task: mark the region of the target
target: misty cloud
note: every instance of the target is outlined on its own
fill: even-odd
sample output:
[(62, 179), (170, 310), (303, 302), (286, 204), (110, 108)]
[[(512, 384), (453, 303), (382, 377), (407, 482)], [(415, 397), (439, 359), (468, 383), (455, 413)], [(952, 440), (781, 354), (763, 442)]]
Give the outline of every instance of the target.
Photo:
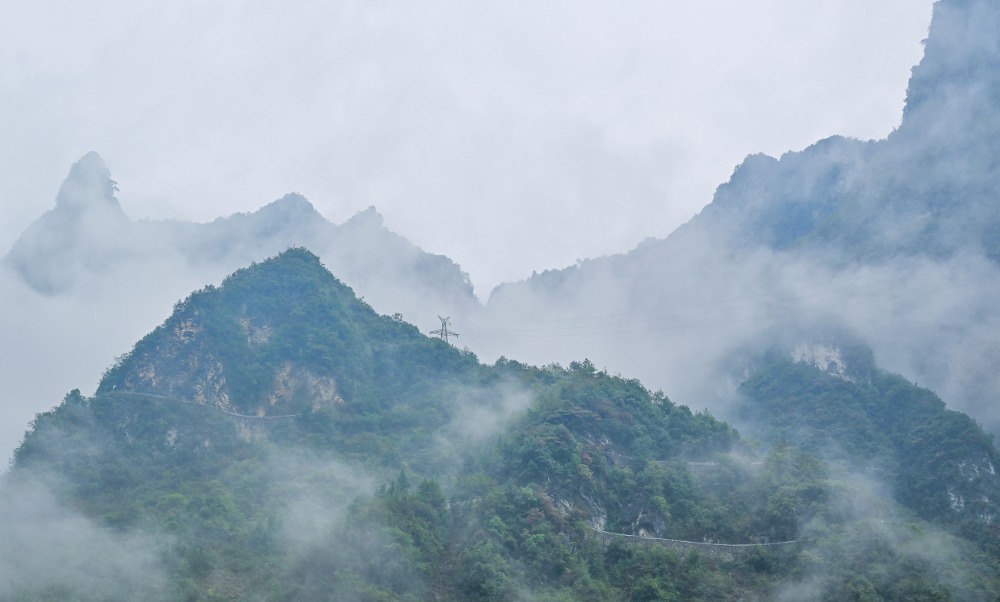
[(461, 469), (465, 459), (479, 452), (486, 446), (493, 445), (498, 437), (526, 412), (535, 399), (533, 393), (512, 379), (485, 387), (457, 386), (451, 394), (452, 404), (450, 420), (436, 434), (434, 443), (429, 451), (429, 455), (435, 463), (442, 465), (439, 470), (443, 474), (454, 477)]
[(878, 364), (940, 393), (951, 408), (966, 411), (994, 432), (1000, 427), (992, 393), (1000, 384), (993, 368), (1000, 344), (994, 335), (1000, 314), (991, 300), (1000, 295), (998, 267), (979, 255), (961, 255), (945, 261), (915, 258), (841, 269), (806, 255), (783, 254), (762, 249), (742, 251), (737, 259), (713, 239), (688, 235), (681, 245), (686, 262), (672, 261), (642, 246), (629, 256), (596, 260), (558, 274), (543, 275), (525, 284), (502, 288), (492, 298), (482, 322), (455, 320), (467, 342), (486, 361), (502, 355), (530, 363), (565, 362), (588, 356), (598, 367), (641, 379), (647, 386), (666, 390), (674, 401), (733, 418), (727, 407), (742, 376), (731, 361), (751, 349), (760, 352), (777, 343), (809, 339), (826, 324), (860, 335), (873, 349)]
[[(943, 585), (958, 599), (975, 595), (975, 577), (961, 569), (971, 565), (966, 555), (978, 553), (969, 544), (940, 528), (915, 518), (893, 502), (890, 489), (869, 474), (834, 465), (831, 507), (837, 515), (832, 522), (829, 517), (816, 518), (800, 526), (800, 540), (804, 542), (798, 554), (803, 562), (802, 576), (777, 584), (773, 599), (785, 601), (843, 599), (847, 596), (873, 595), (877, 589), (905, 600), (915, 593), (908, 589), (929, 584)], [(854, 568), (853, 574), (830, 571), (831, 566)], [(874, 557), (889, 558), (892, 562), (872, 564), (866, 560)]]
[(268, 459), (270, 493), (281, 502), (282, 509), (277, 517), (280, 523), (280, 544), (294, 558), (305, 554), (329, 538), (335, 530), (343, 526), (348, 506), (360, 496), (370, 496), (378, 483), (384, 482), (387, 475), (372, 474), (331, 454), (325, 455), (315, 450), (282, 448), (273, 450)]
[(8, 478), (0, 495), (0, 598), (19, 599), (40, 596), (53, 599), (98, 600), (170, 600), (165, 571), (158, 560), (164, 541), (139, 533), (123, 533), (101, 526), (61, 505), (40, 480), (11, 482)]

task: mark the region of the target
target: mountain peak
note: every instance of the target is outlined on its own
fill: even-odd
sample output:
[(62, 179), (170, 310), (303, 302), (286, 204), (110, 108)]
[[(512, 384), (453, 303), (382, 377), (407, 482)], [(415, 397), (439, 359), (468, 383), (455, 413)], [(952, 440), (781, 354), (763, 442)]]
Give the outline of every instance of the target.
[(227, 277), (223, 283), (223, 286), (235, 280), (259, 280), (265, 273), (269, 274), (276, 271), (281, 272), (284, 279), (292, 278), (294, 274), (307, 275), (307, 278), (314, 281), (314, 286), (319, 286), (319, 282), (326, 281), (342, 286), (323, 266), (319, 257), (304, 247), (291, 247), (276, 255), (256, 264), (252, 267), (239, 270)]
[[(98, 391), (129, 391), (157, 395), (213, 406), (223, 411), (260, 416), (276, 413), (293, 413), (291, 407), (307, 390), (309, 403), (334, 404), (339, 400), (340, 380), (334, 380), (328, 364), (302, 351), (297, 344), (323, 349), (329, 355), (339, 348), (335, 335), (330, 342), (327, 331), (298, 340), (306, 325), (331, 320), (338, 326), (367, 324), (378, 319), (375, 313), (355, 299), (352, 291), (334, 278), (322, 265), (318, 257), (303, 247), (293, 247), (272, 258), (232, 273), (219, 287), (207, 287), (177, 305), (172, 316), (159, 328), (138, 343), (132, 353), (104, 377)], [(258, 382), (266, 374), (264, 385)]]
[(98, 207), (112, 210), (116, 213), (122, 213), (117, 199), (114, 195), (117, 190), (116, 182), (112, 180), (110, 171), (98, 153), (91, 151), (79, 159), (72, 167), (66, 179), (61, 186), (56, 201), (56, 207), (60, 210), (69, 210), (74, 212), (87, 211)]
[(1000, 88), (1000, 38), (996, 35), (1000, 27), (1000, 5), (992, 0), (939, 0), (934, 7), (923, 59), (913, 70), (907, 93), (904, 122), (923, 112), (932, 113), (964, 114), (966, 119), (979, 119), (984, 112), (995, 113), (995, 104), (992, 100)]
[[(369, 398), (373, 389), (366, 379), (374, 373), (383, 379), (378, 386), (401, 386), (409, 380), (393, 375), (400, 365), (409, 370), (442, 371), (459, 370), (476, 360), (419, 333), (418, 329), (397, 319), (379, 315), (326, 269), (315, 254), (303, 247), (293, 247), (274, 257), (234, 272), (219, 287), (209, 286), (176, 305), (174, 313), (163, 324), (140, 341), (128, 355), (106, 373), (99, 386), (98, 393), (129, 392), (210, 406), (224, 412), (250, 416), (289, 416)], [(396, 399), (396, 394), (387, 390), (384, 399)]]
[(301, 194), (292, 192), (287, 194), (281, 198), (270, 203), (261, 208), (261, 212), (272, 217), (278, 215), (288, 218), (297, 217), (318, 217), (319, 215), (312, 203)]
[(373, 205), (369, 207), (353, 216), (344, 223), (345, 226), (350, 225), (356, 227), (362, 227), (379, 228), (383, 227), (384, 223), (383, 217)]
[(130, 223), (114, 194), (117, 188), (103, 159), (95, 152), (89, 152), (75, 163), (61, 186), (56, 199), (56, 206), (31, 224), (16, 241), (3, 261), (18, 272), (32, 288), (46, 294), (55, 294), (69, 289), (77, 281), (81, 268), (91, 272), (102, 272), (122, 259), (127, 239), (127, 228)]

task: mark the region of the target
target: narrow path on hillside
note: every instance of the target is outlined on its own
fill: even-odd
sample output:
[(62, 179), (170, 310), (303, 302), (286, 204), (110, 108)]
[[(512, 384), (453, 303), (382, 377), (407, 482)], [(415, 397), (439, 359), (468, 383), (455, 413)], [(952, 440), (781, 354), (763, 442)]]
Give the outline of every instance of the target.
[(228, 416), (252, 420), (275, 420), (296, 418), (302, 415), (300, 414), (266, 416), (248, 415), (241, 414), (224, 410), (214, 406), (174, 397), (135, 391), (114, 391), (111, 393), (107, 393), (99, 395), (95, 395), (95, 397), (115, 395), (134, 395), (177, 402), (188, 405), (203, 407)]

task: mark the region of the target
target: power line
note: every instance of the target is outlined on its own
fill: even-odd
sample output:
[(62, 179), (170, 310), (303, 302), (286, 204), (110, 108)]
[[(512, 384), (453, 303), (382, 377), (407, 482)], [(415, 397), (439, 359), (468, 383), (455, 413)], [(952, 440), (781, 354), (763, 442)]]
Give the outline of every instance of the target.
[[(904, 267), (864, 274), (859, 274), (804, 286), (784, 288), (770, 291), (722, 299), (643, 310), (554, 319), (515, 321), (483, 322), (478, 325), (489, 327), (544, 325), (551, 325), (581, 322), (603, 321), (615, 318), (627, 318), (715, 306), (720, 306), (724, 304), (797, 293), (814, 289), (821, 289), (836, 286), (854, 281), (879, 280), (830, 290), (824, 290), (792, 298), (708, 310), (694, 314), (675, 314), (625, 322), (552, 326), (541, 326), (536, 329), (513, 331), (507, 330), (470, 332), (469, 335), (507, 334), (513, 332), (541, 332), (633, 324), (661, 320), (674, 317), (688, 317), (765, 305), (791, 302), (795, 300), (886, 285), (944, 271), (952, 270), (991, 262), (985, 258), (978, 258), (969, 261), (912, 272), (912, 267)], [(884, 278), (895, 274), (902, 274), (891, 278)]]
[[(664, 321), (672, 318), (677, 319), (697, 317), (716, 313), (751, 309), (760, 309), (770, 306), (775, 306), (800, 301), (803, 297), (779, 301), (775, 301), (711, 310), (695, 313), (681, 314), (628, 322), (586, 324), (556, 327), (500, 331), (483, 331), (466, 333), (471, 336), (540, 338), (636, 334), (651, 332), (660, 332), (679, 329), (717, 326), (782, 317), (786, 317), (831, 311), (834, 307), (822, 307), (793, 309), (789, 308), (782, 311), (769, 310), (752, 316), (700, 322), (653, 326), (644, 328), (623, 329), (622, 326)], [(978, 281), (967, 281), (962, 283), (910, 292), (900, 292), (877, 296), (838, 305), (837, 309), (924, 295), (977, 285)], [(828, 291), (820, 295), (843, 291)]]

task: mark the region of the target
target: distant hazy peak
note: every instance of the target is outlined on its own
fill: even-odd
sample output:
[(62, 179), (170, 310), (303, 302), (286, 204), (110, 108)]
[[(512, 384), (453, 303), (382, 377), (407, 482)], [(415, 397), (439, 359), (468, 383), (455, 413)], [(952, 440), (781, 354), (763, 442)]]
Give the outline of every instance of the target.
[(343, 224), (347, 226), (366, 228), (382, 228), (384, 224), (383, 218), (373, 205), (354, 215)]
[(302, 194), (292, 192), (287, 194), (281, 198), (270, 203), (264, 206), (261, 211), (272, 213), (279, 213), (285, 215), (319, 215), (312, 203), (306, 199)]
[(34, 289), (49, 295), (69, 290), (81, 274), (104, 271), (123, 257), (127, 239), (127, 230), (131, 223), (122, 210), (115, 196), (116, 186), (105, 163), (96, 152), (89, 152), (74, 164), (59, 190), (55, 208), (46, 212), (23, 232), (4, 259), (4, 263), (18, 272)]
[(61, 211), (82, 212), (97, 209), (111, 209), (116, 213), (122, 213), (119, 203), (114, 194), (117, 190), (116, 183), (112, 180), (110, 171), (100, 156), (92, 151), (86, 154), (73, 165), (67, 177), (61, 186), (56, 199), (56, 208)]

